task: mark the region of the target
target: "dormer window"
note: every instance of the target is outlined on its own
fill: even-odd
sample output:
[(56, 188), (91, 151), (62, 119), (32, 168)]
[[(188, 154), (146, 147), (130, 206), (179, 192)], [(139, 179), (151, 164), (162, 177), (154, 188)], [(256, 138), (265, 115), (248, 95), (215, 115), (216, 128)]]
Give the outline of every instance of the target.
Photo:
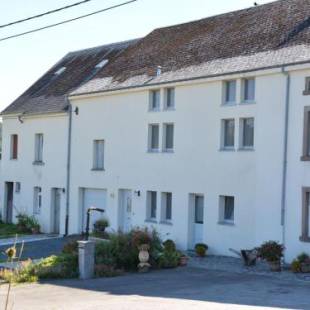
[(305, 89), (303, 93), (303, 95), (310, 95), (310, 77), (306, 77), (305, 85)]

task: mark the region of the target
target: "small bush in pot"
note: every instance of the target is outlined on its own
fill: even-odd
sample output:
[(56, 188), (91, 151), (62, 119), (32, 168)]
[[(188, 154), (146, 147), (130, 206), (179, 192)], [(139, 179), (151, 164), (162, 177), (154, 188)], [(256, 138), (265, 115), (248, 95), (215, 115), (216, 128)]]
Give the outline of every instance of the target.
[(202, 257), (206, 256), (206, 253), (208, 249), (208, 246), (206, 244), (202, 243), (197, 243), (195, 246), (195, 250), (196, 254), (200, 257)]
[(108, 226), (109, 226), (109, 222), (108, 219), (104, 218), (97, 220), (94, 224), (94, 231), (93, 229), (94, 234), (100, 237), (104, 237), (105, 235), (105, 231)]
[(170, 251), (176, 251), (176, 246), (174, 241), (170, 239), (167, 239), (167, 240), (163, 242), (164, 249)]
[(304, 253), (302, 253), (292, 262), (291, 267), (292, 271), (295, 272), (309, 273), (310, 271), (310, 257), (308, 254)]
[(260, 257), (261, 257), (268, 262), (272, 271), (281, 271), (281, 258), (283, 257), (284, 247), (283, 245), (275, 241), (270, 241), (263, 243), (259, 249), (259, 253)]

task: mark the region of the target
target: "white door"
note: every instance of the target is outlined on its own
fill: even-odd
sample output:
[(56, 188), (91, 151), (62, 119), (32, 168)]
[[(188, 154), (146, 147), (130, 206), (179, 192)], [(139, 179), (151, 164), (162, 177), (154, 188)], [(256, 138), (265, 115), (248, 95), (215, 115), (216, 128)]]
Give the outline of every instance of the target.
[(99, 219), (103, 217), (107, 217), (105, 213), (106, 211), (106, 190), (100, 189), (90, 189), (86, 188), (88, 189), (84, 189), (84, 197), (82, 215), (82, 223), (81, 232), (85, 232), (86, 228), (87, 214), (87, 210), (91, 207), (99, 208), (105, 210), (105, 212), (103, 213), (96, 211), (92, 211), (90, 217), (90, 225), (89, 227), (91, 232), (93, 229), (93, 224)]
[(193, 221), (194, 219), (193, 240), (193, 246), (198, 243), (202, 243), (203, 241), (203, 234), (204, 214), (204, 197), (200, 195), (195, 195), (194, 198), (194, 216)]
[(121, 223), (122, 223), (121, 227), (120, 227), (122, 231), (127, 232), (131, 230), (132, 226), (131, 219), (132, 221), (132, 191), (130, 190), (120, 190), (120, 211)]

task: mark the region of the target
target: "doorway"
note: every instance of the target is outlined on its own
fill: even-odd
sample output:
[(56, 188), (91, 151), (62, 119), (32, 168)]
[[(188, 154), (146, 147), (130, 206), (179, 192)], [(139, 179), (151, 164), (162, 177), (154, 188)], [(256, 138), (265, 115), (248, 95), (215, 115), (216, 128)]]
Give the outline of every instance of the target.
[(61, 195), (62, 189), (57, 188), (53, 188), (52, 191), (52, 233), (57, 234), (61, 233), (60, 232), (60, 224), (61, 204)]
[(130, 190), (121, 189), (120, 191), (119, 189), (119, 228), (124, 232), (128, 232), (131, 230), (132, 226), (132, 191)]
[(12, 223), (13, 219), (13, 193), (14, 183), (12, 182), (6, 182), (5, 185), (5, 193), (6, 191), (5, 200), (5, 219), (6, 223)]
[(194, 249), (195, 245), (195, 244), (204, 242), (203, 241), (204, 221), (204, 196), (200, 194), (190, 194), (189, 201), (189, 249)]

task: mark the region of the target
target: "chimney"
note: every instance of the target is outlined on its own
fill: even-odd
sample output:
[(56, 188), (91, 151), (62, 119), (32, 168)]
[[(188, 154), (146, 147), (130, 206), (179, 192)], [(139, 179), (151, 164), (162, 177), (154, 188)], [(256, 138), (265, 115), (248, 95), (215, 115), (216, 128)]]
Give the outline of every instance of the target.
[(157, 66), (156, 76), (160, 76), (162, 72), (162, 67), (161, 66)]

